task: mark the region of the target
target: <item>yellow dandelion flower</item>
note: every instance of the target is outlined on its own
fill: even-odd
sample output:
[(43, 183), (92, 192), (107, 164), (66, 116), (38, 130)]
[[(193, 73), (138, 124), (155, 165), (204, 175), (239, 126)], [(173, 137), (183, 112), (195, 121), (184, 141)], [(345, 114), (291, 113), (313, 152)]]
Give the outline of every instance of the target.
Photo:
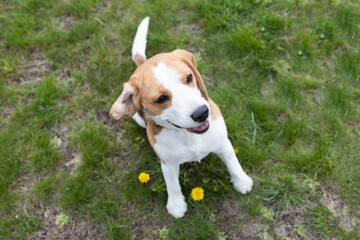
[(196, 201), (199, 201), (203, 199), (204, 197), (204, 190), (200, 187), (196, 187), (192, 189), (191, 194), (192, 198)]
[(141, 140), (141, 136), (139, 136), (134, 139), (137, 141)]
[(142, 173), (139, 174), (138, 179), (141, 183), (147, 183), (150, 179), (150, 174), (142, 172)]
[(240, 149), (236, 148), (234, 150), (235, 154), (237, 154), (239, 150)]

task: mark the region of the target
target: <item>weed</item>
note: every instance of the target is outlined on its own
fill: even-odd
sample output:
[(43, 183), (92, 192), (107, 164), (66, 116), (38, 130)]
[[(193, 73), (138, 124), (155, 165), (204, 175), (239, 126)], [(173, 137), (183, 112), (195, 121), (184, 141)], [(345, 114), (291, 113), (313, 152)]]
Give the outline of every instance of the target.
[(13, 72), (14, 70), (12, 66), (5, 60), (3, 58), (2, 63), (3, 63), (0, 69), (1, 69), (4, 74), (8, 74)]
[(219, 232), (218, 235), (218, 240), (226, 240), (228, 236), (224, 233), (226, 232)]
[(301, 237), (306, 240), (308, 239), (306, 235), (306, 231), (305, 227), (301, 224), (299, 224), (297, 228), (294, 228), (294, 231), (300, 235), (300, 237)]
[(341, 4), (341, 0), (330, 0), (329, 2), (331, 6), (336, 7), (337, 7)]
[(159, 230), (159, 234), (160, 238), (164, 240), (169, 239), (169, 231), (165, 225), (163, 228)]
[(57, 226), (62, 227), (68, 224), (69, 216), (66, 215), (62, 213), (58, 215), (57, 214), (56, 221), (56, 225), (59, 225)]
[(264, 240), (268, 240), (269, 239), (269, 235), (267, 231), (265, 229), (264, 231), (256, 235), (261, 239)]
[(316, 188), (321, 185), (320, 184), (316, 179), (316, 175), (315, 174), (314, 179), (304, 174), (304, 179), (305, 177), (304, 184), (307, 185), (311, 190), (311, 192), (315, 192)]
[(274, 212), (272, 210), (265, 207), (262, 207), (260, 211), (263, 217), (268, 220), (271, 221), (273, 221), (275, 213), (274, 215)]

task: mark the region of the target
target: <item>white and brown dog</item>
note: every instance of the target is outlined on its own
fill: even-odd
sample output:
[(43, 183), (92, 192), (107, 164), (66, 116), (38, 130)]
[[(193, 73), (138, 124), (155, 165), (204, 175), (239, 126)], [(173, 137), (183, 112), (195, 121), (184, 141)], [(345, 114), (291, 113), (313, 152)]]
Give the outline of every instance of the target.
[(243, 170), (234, 152), (232, 145), (227, 136), (227, 130), (224, 120), (218, 107), (209, 97), (200, 74), (197, 69), (197, 65), (193, 54), (184, 50), (176, 50), (172, 52), (158, 54), (147, 60), (145, 55), (146, 39), (150, 19), (146, 17), (139, 26), (133, 43), (132, 56), (134, 61), (138, 67), (128, 82), (124, 83), (122, 93), (112, 106), (110, 112), (110, 116), (116, 119), (120, 119), (132, 117), (138, 124), (146, 129), (149, 141), (155, 152), (160, 159), (162, 171), (165, 179), (168, 194), (167, 209), (170, 214), (177, 218), (183, 217), (187, 209), (187, 205), (182, 194), (179, 179), (179, 172), (180, 164), (192, 161), (199, 161), (212, 152), (216, 153), (225, 163), (230, 173), (234, 188), (244, 194), (252, 190), (253, 181)]

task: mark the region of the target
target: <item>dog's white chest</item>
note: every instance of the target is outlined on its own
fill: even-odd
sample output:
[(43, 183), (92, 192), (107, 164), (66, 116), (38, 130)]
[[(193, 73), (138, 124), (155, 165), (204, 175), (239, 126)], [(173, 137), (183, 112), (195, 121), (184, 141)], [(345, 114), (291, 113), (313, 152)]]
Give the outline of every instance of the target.
[(218, 117), (213, 121), (210, 122), (210, 128), (206, 133), (202, 134), (197, 134), (191, 133), (185, 130), (181, 130), (163, 129), (159, 134), (155, 136), (156, 140), (156, 144), (154, 146), (155, 151), (159, 154), (159, 156), (163, 161), (168, 162), (181, 164), (182, 163), (192, 161), (199, 161), (203, 158), (207, 156), (211, 152), (213, 152), (221, 146), (221, 142), (225, 139), (226, 135), (226, 128), (222, 117)]

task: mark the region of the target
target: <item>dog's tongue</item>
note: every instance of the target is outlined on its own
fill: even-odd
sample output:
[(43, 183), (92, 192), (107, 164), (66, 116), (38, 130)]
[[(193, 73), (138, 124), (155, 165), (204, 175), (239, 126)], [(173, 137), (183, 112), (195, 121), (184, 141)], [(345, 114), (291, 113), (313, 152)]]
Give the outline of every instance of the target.
[(200, 126), (193, 128), (189, 129), (195, 132), (197, 132), (205, 130), (209, 125), (209, 121), (208, 120), (206, 121)]

